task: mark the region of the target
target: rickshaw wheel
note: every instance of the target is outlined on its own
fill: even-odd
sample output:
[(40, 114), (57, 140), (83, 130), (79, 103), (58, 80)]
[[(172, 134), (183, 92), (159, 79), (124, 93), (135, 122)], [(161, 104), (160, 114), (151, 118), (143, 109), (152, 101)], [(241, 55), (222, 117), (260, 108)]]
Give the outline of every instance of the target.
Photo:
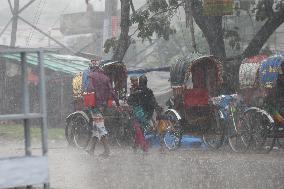
[(68, 145), (73, 146), (75, 145), (73, 139), (72, 129), (73, 125), (71, 124), (74, 123), (70, 121), (70, 120), (68, 120), (66, 125), (65, 128), (65, 137), (67, 141)]
[(134, 133), (133, 128), (127, 112), (120, 112), (113, 117), (117, 117), (114, 119), (110, 119), (106, 118), (105, 121), (106, 129), (108, 130), (109, 134), (109, 140), (112, 145), (120, 146), (118, 147), (129, 145), (131, 142), (132, 144)]
[(218, 110), (213, 110), (212, 113), (210, 120), (211, 119), (209, 124), (203, 132), (203, 140), (206, 145), (213, 149), (217, 149), (221, 147), (223, 143), (225, 135), (225, 126), (224, 121), (225, 120), (221, 119), (221, 112), (217, 111)]
[(170, 111), (166, 112), (167, 117), (170, 123), (169, 127), (168, 125), (168, 130), (164, 136), (164, 143), (166, 147), (170, 150), (174, 150), (180, 147), (181, 143), (182, 134), (181, 129), (181, 123), (180, 121), (174, 113)]
[(235, 130), (233, 134), (228, 137), (228, 141), (231, 148), (234, 152), (241, 153), (245, 153), (248, 149), (251, 140), (251, 136), (249, 127), (245, 124), (244, 125), (243, 120), (240, 120), (237, 126), (238, 128), (238, 130)]
[(239, 153), (243, 153), (247, 151), (249, 147), (251, 140), (251, 136), (250, 129), (249, 125), (246, 124), (246, 117), (244, 116), (240, 117), (234, 117), (234, 122), (231, 117), (229, 120), (228, 126), (231, 130), (230, 134), (228, 137), (228, 141), (230, 146), (233, 151)]
[(89, 123), (89, 121), (86, 117), (79, 113), (77, 114), (75, 114), (71, 119), (69, 123), (70, 123), (68, 130), (71, 130), (67, 132), (69, 132), (67, 141), (73, 146), (80, 149), (85, 149), (88, 145), (91, 139), (91, 127)]
[(280, 148), (284, 149), (284, 138), (277, 138), (277, 144), (278, 144)]
[(180, 147), (181, 140), (181, 136), (180, 131), (167, 131), (165, 135), (164, 136), (164, 142), (166, 147), (170, 150), (175, 150)]
[(249, 145), (249, 149), (258, 153), (268, 153), (272, 150), (274, 145), (276, 141), (276, 127), (272, 118), (267, 112), (258, 108), (251, 108), (244, 112), (245, 120), (244, 118), (245, 124), (247, 124), (248, 125), (250, 129), (250, 133), (251, 137)]

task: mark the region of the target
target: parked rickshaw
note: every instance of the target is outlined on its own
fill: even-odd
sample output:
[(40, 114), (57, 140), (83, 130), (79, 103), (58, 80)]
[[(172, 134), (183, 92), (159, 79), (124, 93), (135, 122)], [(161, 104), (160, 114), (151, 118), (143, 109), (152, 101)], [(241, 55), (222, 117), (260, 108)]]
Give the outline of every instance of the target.
[[(74, 112), (67, 116), (66, 121), (67, 122), (65, 130), (66, 139), (70, 145), (80, 148), (86, 148), (91, 138), (92, 130), (91, 111), (95, 104), (95, 95), (91, 93), (84, 92), (84, 89), (82, 89), (82, 82), (84, 82), (83, 73), (78, 73), (73, 79)], [(121, 104), (121, 110), (123, 111), (118, 111), (116, 107), (112, 106), (112, 99), (109, 99), (108, 106), (103, 114), (105, 121), (105, 126), (109, 133), (110, 141), (119, 145), (132, 142), (133, 131), (131, 125), (130, 112), (128, 106)], [(119, 62), (107, 61), (103, 61), (100, 66), (109, 77), (113, 86), (113, 87), (119, 98), (119, 99), (124, 100), (126, 96), (127, 88), (127, 72), (126, 67), (123, 63)]]
[(169, 108), (166, 112), (170, 123), (168, 126), (168, 131), (165, 138), (165, 143), (168, 148), (173, 149), (177, 148), (180, 144), (182, 135), (187, 132), (191, 132), (191, 134), (202, 136), (205, 143), (210, 147), (216, 149), (220, 147), (223, 143), (225, 131), (222, 112), (218, 108), (218, 107), (211, 103), (211, 97), (219, 96), (223, 81), (222, 75), (223, 73), (222, 66), (222, 62), (217, 58), (213, 56), (202, 56), (198, 54), (192, 54), (191, 56), (180, 60), (170, 68), (170, 77), (171, 87), (173, 91), (173, 95), (168, 103)]
[(251, 139), (250, 128), (248, 125), (244, 124), (245, 120), (243, 115), (247, 110), (255, 108), (249, 108), (252, 106), (257, 107), (261, 105), (263, 99), (261, 93), (258, 80), (260, 75), (258, 74), (261, 63), (268, 57), (265, 55), (257, 55), (243, 60), (240, 66), (239, 73), (239, 90), (237, 94), (229, 95), (225, 95), (223, 100), (227, 110), (227, 126), (227, 135), (229, 144), (232, 150), (236, 152), (243, 152), (247, 151)]
[(262, 94), (264, 101), (260, 107), (264, 108), (262, 109), (255, 107), (251, 107), (247, 109), (242, 116), (243, 124), (250, 128), (250, 139), (249, 143), (250, 149), (254, 150), (258, 152), (268, 152), (275, 146), (276, 142), (281, 146), (283, 146), (284, 130), (284, 125), (283, 112), (275, 112), (274, 107), (271, 107), (271, 104), (264, 103), (267, 98), (273, 98), (273, 91), (276, 90), (279, 85), (277, 85), (277, 80), (280, 79), (280, 76), (283, 77), (283, 73), (279, 74), (282, 72), (281, 67), (284, 63), (284, 55), (275, 55), (263, 60), (259, 68), (258, 75), (258, 80), (259, 84), (258, 87), (259, 91), (258, 94)]

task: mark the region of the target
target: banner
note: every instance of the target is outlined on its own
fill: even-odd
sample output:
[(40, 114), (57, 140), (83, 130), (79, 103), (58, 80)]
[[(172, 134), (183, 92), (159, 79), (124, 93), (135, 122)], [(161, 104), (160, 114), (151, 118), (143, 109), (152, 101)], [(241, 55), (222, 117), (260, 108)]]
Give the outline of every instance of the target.
[(204, 0), (203, 3), (203, 15), (208, 16), (217, 16), (232, 15), (233, 13), (233, 8), (234, 0)]
[(118, 29), (118, 17), (117, 16), (113, 16), (111, 17), (112, 27), (112, 37), (116, 38), (117, 37)]

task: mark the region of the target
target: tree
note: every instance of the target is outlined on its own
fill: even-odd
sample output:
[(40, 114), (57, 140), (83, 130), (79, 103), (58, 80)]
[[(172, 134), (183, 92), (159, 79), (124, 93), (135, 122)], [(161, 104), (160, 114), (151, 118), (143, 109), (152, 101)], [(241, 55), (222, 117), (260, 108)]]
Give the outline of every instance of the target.
[(259, 52), (265, 43), (273, 33), (284, 21), (284, 0), (272, 1), (274, 0), (260, 0), (256, 6), (255, 10), (253, 10), (256, 14), (256, 19), (262, 21), (266, 20), (265, 21), (265, 22), (261, 28), (256, 34), (251, 41), (248, 46), (245, 50), (242, 55), (243, 57), (247, 57), (255, 55)]
[(130, 18), (130, 8), (131, 4), (133, 6), (132, 0), (120, 0), (121, 2), (121, 24), (120, 22), (121, 32), (119, 38), (120, 39), (112, 38), (107, 40), (104, 45), (104, 49), (105, 53), (109, 53), (110, 50), (113, 49), (113, 53), (112, 60), (118, 61), (122, 61), (128, 48), (129, 48), (131, 42), (131, 38), (129, 35), (129, 29), (131, 25)]
[(113, 60), (122, 61), (125, 54), (131, 42), (129, 34), (130, 21), (130, 4), (133, 2), (130, 0), (121, 0), (121, 24), (120, 22), (121, 31), (120, 36), (118, 40), (114, 45), (114, 53), (112, 58)]
[[(144, 40), (151, 40), (155, 33), (156, 36), (168, 40), (171, 34), (176, 32), (175, 28), (172, 27), (171, 22), (173, 17), (176, 13), (178, 8), (183, 7), (186, 13), (190, 13), (201, 30), (208, 44), (210, 53), (221, 58), (227, 58), (224, 39), (231, 38), (233, 47), (239, 47), (235, 42), (241, 39), (238, 35), (237, 31), (225, 31), (223, 27), (223, 16), (207, 16), (203, 14), (203, 5), (201, 0), (148, 0), (145, 6), (135, 11), (131, 0), (121, 0), (121, 33), (118, 40), (112, 39), (106, 42), (105, 45), (106, 53), (112, 46), (114, 51), (113, 60), (122, 60), (130, 44), (131, 38), (129, 35), (129, 27), (135, 23), (137, 26), (137, 37), (141, 38)], [(260, 29), (248, 44), (247, 48), (237, 57), (244, 58), (258, 54), (261, 49), (271, 35), (284, 21), (284, 0), (280, 0), (276, 1), (272, 0), (255, 0), (255, 6), (252, 11), (255, 15), (256, 21), (263, 21), (264, 23)], [(130, 15), (130, 7), (132, 10), (132, 15)], [(187, 20), (188, 24), (191, 21)], [(188, 15), (186, 18), (189, 19)]]
[[(203, 15), (202, 2), (198, 0), (193, 0), (192, 3), (193, 8), (192, 10), (192, 14), (196, 23), (202, 31), (208, 43), (210, 51), (210, 53), (217, 56), (222, 58), (226, 56), (224, 38), (224, 34), (222, 24), (222, 16), (205, 16)], [(190, 0), (184, 0), (187, 1), (192, 1)]]
[[(223, 16), (207, 16), (203, 14), (203, 5), (201, 0), (147, 0), (148, 9), (141, 10), (134, 16), (132, 18), (132, 23), (138, 24), (138, 37), (145, 39), (150, 39), (155, 32), (160, 37), (167, 39), (175, 30), (170, 25), (171, 20), (176, 11), (180, 6), (189, 7), (184, 5), (184, 3), (191, 3), (192, 9), (190, 10), (185, 10), (185, 12), (189, 12), (192, 10), (192, 15), (196, 23), (202, 31), (209, 45), (210, 53), (219, 57), (224, 58), (226, 57), (226, 51), (224, 42), (225, 34), (224, 29), (222, 26), (223, 21)], [(256, 15), (256, 20), (265, 22), (261, 28), (252, 39), (248, 46), (241, 55), (242, 58), (258, 54), (260, 50), (273, 32), (284, 22), (284, 1), (282, 0), (275, 1), (271, 0), (257, 0), (255, 6), (254, 11)]]

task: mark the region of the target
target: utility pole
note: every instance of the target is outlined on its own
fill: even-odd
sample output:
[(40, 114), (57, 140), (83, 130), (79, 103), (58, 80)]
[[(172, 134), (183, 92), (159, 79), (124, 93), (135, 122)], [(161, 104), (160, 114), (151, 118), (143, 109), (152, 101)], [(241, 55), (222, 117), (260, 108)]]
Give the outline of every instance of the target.
[(14, 0), (14, 6), (13, 10), (12, 14), (13, 12), (12, 25), (11, 38), (10, 45), (11, 47), (15, 47), (16, 43), (17, 28), (18, 20), (19, 4), (19, 0)]

